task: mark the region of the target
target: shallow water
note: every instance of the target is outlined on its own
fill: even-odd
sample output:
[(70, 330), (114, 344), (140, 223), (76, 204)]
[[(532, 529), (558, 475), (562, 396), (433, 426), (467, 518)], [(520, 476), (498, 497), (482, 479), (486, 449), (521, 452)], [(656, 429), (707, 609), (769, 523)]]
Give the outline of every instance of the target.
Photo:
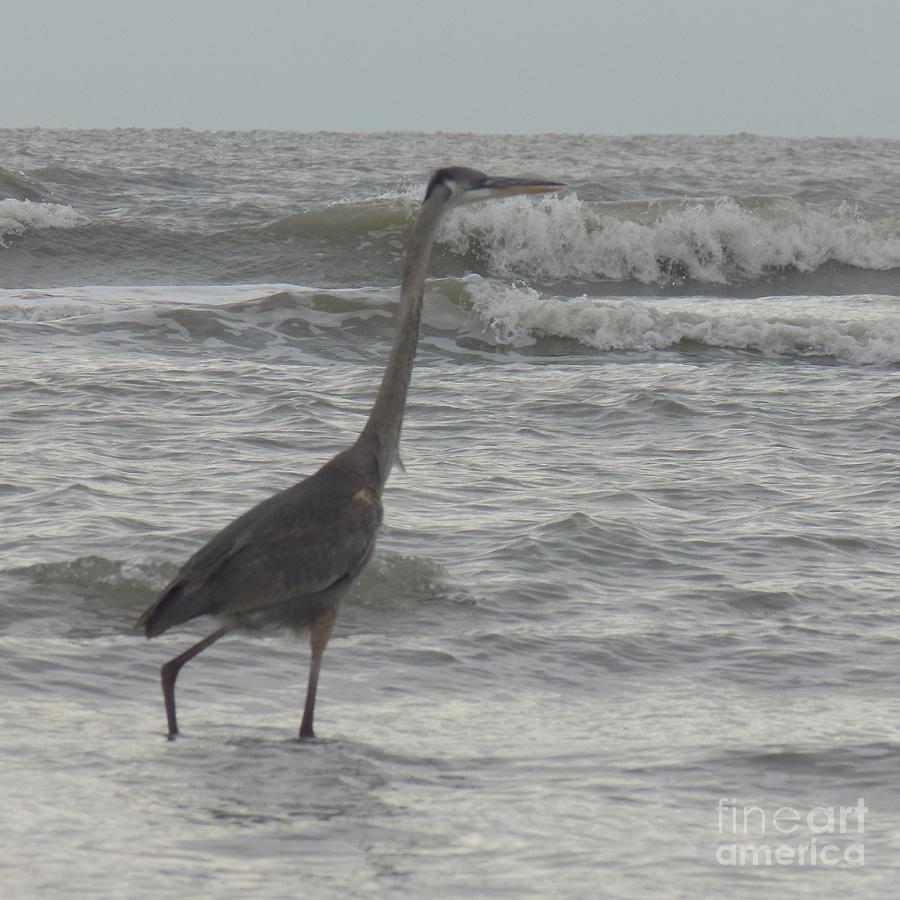
[[(511, 139), (456, 137), (148, 134), (141, 143), (120, 133), (5, 132), (16, 159), (2, 163), (19, 218), (0, 249), (0, 368), (6, 412), (0, 425), (0, 670), (6, 687), (0, 734), (0, 859), (4, 896), (428, 896), (593, 897), (886, 895), (900, 868), (896, 450), (900, 429), (900, 320), (892, 206), (870, 180), (894, 160), (897, 142), (791, 142), (757, 139)], [(200, 620), (147, 643), (132, 624), (198, 544), (256, 501), (306, 474), (355, 437), (368, 410), (392, 336), (401, 243), (428, 165), (449, 157), (512, 174), (531, 171), (571, 181), (575, 192), (559, 199), (486, 205), (450, 222), (434, 260), (402, 449), (406, 473), (395, 471), (385, 496), (386, 520), (375, 557), (344, 606), (322, 670), (315, 742), (296, 741), (308, 652), (289, 636), (228, 637), (183, 670), (178, 693), (182, 738), (166, 742), (157, 667), (213, 628)], [(692, 194), (720, 202), (677, 206), (694, 235), (673, 269), (670, 222), (632, 230), (658, 204)], [(784, 193), (801, 228), (779, 232), (750, 193)], [(747, 843), (795, 855), (789, 862), (727, 864)], [(827, 228), (837, 228), (845, 250), (817, 261)], [(787, 233), (814, 237), (784, 265)], [(795, 831), (775, 827), (778, 809), (797, 812)], [(857, 227), (839, 211), (855, 203)]]

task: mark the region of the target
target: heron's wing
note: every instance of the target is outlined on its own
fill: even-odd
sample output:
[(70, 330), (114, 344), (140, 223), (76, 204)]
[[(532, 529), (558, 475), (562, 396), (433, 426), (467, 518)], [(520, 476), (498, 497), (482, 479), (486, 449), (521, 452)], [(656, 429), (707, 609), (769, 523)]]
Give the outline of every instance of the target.
[(320, 594), (344, 579), (352, 580), (371, 554), (382, 515), (380, 501), (365, 489), (355, 493), (324, 491), (311, 478), (266, 500), (231, 523), (208, 542), (186, 564), (158, 600), (139, 621), (151, 636), (202, 614), (239, 614), (290, 601), (301, 604), (304, 597)]
[(235, 542), (229, 553), (217, 561), (212, 570), (204, 572), (204, 581), (217, 591), (221, 603), (232, 609), (247, 609), (266, 606), (289, 599), (321, 593), (342, 579), (353, 578), (370, 555), (381, 519), (380, 509), (351, 498), (337, 505), (326, 515), (270, 516), (257, 523), (250, 533)]

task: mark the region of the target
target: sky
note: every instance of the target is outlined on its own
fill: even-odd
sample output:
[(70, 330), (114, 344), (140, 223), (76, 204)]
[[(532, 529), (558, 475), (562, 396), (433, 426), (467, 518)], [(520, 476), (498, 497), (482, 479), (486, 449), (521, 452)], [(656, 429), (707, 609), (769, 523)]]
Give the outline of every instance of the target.
[(0, 127), (164, 127), (362, 131), (394, 130), (521, 133), (751, 133), (791, 136), (900, 136), (900, 1), (891, 0), (452, 0), (125, 0), (8, 0), (3, 6), (0, 54)]

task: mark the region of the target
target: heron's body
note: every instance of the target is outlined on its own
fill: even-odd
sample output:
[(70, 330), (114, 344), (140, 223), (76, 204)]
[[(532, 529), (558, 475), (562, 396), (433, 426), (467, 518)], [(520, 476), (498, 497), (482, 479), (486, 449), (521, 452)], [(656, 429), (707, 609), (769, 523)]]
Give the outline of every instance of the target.
[(442, 213), (454, 202), (475, 197), (553, 191), (562, 186), (554, 182), (491, 178), (471, 169), (451, 168), (434, 173), (410, 243), (403, 280), (396, 338), (374, 407), (358, 439), (308, 478), (264, 500), (220, 531), (185, 564), (180, 572), (138, 622), (150, 638), (172, 627), (206, 614), (216, 616), (222, 627), (161, 668), (170, 738), (178, 734), (173, 690), (180, 666), (231, 630), (278, 626), (309, 631), (312, 651), (309, 681), (300, 737), (313, 736), (313, 717), (320, 661), (337, 615), (338, 603), (372, 555), (383, 514), (381, 496), (397, 453), (407, 392), (418, 339), (423, 287), (431, 247)]
[(367, 453), (358, 444), (340, 454), (307, 479), (272, 496), (239, 517), (209, 541), (188, 562), (141, 621), (150, 637), (203, 614), (214, 614), (228, 627), (252, 630), (273, 625), (301, 630), (320, 614), (333, 607), (370, 557), (382, 518), (381, 490), (370, 468), (358, 463)]

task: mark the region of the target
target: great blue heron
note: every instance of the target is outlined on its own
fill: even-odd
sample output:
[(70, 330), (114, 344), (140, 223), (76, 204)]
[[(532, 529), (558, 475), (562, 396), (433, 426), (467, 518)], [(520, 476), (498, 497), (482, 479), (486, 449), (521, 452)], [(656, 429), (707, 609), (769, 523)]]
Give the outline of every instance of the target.
[(402, 284), (395, 341), (373, 408), (357, 440), (309, 477), (263, 501), (228, 525), (191, 557), (153, 605), (146, 610), (137, 623), (150, 639), (177, 625), (208, 613), (217, 617), (222, 627), (162, 666), (161, 676), (170, 740), (178, 734), (174, 691), (177, 675), (184, 664), (233, 629), (256, 629), (267, 625), (309, 631), (311, 647), (310, 672), (299, 737), (314, 737), (313, 718), (321, 660), (335, 621), (340, 600), (371, 557), (382, 518), (381, 494), (397, 455), (404, 410), (418, 338), (424, 282), (431, 248), (440, 220), (448, 208), (463, 201), (558, 191), (564, 185), (545, 180), (492, 177), (464, 167), (438, 169), (432, 176), (408, 248)]

